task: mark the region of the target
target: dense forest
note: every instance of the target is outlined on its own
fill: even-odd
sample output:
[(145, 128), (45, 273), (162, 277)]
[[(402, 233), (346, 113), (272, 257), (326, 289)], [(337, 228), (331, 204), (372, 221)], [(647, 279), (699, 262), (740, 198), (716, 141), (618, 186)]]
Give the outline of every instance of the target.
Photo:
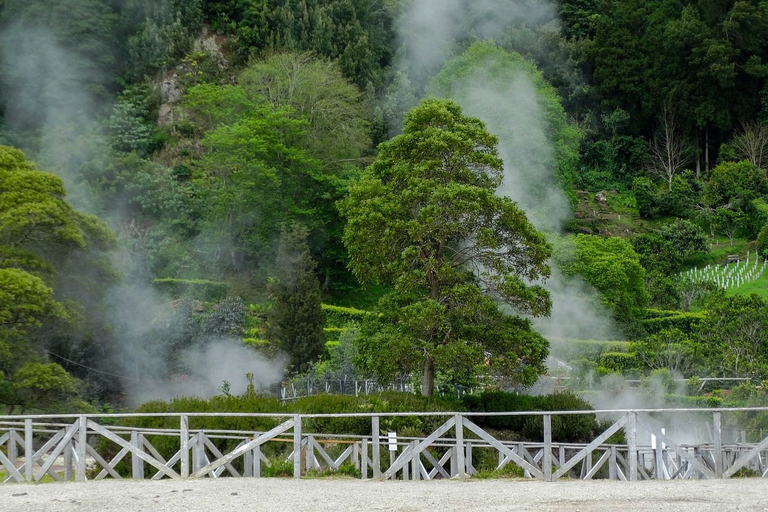
[(616, 386), (620, 376), (659, 380), (668, 394), (702, 394), (697, 377), (768, 379), (768, 19), (768, 1), (739, 0), (0, 0), (0, 406), (11, 412), (131, 407), (150, 399), (189, 395), (238, 394), (292, 377), (406, 380), (426, 396), (459, 389), (526, 389), (542, 375), (567, 376), (574, 390)]

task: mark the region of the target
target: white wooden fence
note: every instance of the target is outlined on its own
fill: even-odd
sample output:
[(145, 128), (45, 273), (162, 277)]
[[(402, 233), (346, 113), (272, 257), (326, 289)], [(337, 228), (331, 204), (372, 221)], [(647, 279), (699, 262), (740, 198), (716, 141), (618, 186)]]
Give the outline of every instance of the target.
[[(299, 478), (308, 471), (338, 470), (342, 464), (353, 465), (363, 478), (429, 480), (441, 478), (465, 479), (477, 473), (479, 454), (493, 452), (493, 470), (514, 464), (524, 476), (551, 482), (563, 477), (586, 479), (605, 478), (619, 480), (729, 478), (738, 473), (764, 477), (768, 474), (768, 437), (749, 443), (722, 427), (723, 414), (768, 414), (768, 408), (746, 408), (738, 409), (687, 409), (502, 413), (418, 413), (306, 415), (252, 414), (153, 414), (0, 416), (0, 474), (4, 482), (38, 482), (47, 477), (56, 481), (112, 478), (159, 479), (239, 477), (259, 477), (276, 465), (291, 466), (293, 477)], [(541, 442), (501, 441), (479, 426), (479, 416), (541, 416)], [(552, 418), (595, 414), (613, 419), (612, 424), (587, 444), (552, 442)], [(267, 431), (190, 429), (190, 418), (270, 418), (277, 426)], [(316, 434), (303, 432), (301, 425), (309, 420), (331, 420), (341, 418), (370, 421), (370, 435), (350, 435), (343, 432)], [(381, 429), (382, 420), (390, 421), (403, 416), (443, 423), (425, 438), (394, 437)], [(136, 422), (150, 418), (165, 418), (178, 428), (140, 428), (113, 425), (126, 417)], [(698, 424), (708, 439), (693, 443), (681, 441)], [(659, 426), (659, 417), (685, 426), (672, 432)], [(609, 444), (608, 439), (623, 429), (627, 444)], [(224, 454), (219, 447), (226, 444), (234, 447)], [(271, 460), (263, 451), (270, 444)], [(168, 454), (168, 440), (175, 448)]]

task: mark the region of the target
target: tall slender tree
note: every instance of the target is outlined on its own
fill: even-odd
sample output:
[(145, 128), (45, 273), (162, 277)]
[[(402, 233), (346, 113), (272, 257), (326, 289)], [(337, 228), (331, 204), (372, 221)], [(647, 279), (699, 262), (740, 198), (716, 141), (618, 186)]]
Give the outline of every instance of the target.
[(273, 304), (268, 317), (267, 338), (276, 343), (290, 358), (289, 369), (300, 372), (306, 370), (311, 363), (319, 358), (324, 348), (324, 335), (325, 315), (321, 307), (321, 295), (319, 283), (314, 273), (316, 265), (311, 257), (307, 241), (308, 231), (300, 225), (296, 225), (282, 231), (272, 280), (270, 284), (270, 291)]

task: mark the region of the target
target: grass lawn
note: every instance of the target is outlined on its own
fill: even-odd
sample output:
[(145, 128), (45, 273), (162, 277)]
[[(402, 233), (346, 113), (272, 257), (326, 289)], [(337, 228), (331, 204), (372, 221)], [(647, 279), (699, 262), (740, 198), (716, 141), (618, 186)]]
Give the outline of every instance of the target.
[(748, 283), (746, 283), (739, 287), (727, 290), (726, 294), (730, 296), (738, 294), (744, 294), (746, 295), (754, 293), (764, 298), (768, 298), (768, 271), (766, 271), (757, 279)]

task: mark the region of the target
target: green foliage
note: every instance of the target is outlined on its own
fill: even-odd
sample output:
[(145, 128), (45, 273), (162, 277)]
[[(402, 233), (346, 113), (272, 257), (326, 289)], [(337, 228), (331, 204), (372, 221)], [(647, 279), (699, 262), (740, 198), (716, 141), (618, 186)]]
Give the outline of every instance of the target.
[(689, 221), (684, 219), (676, 219), (675, 221), (663, 225), (659, 230), (659, 234), (671, 244), (680, 259), (685, 259), (694, 254), (707, 251), (707, 237), (701, 228)]
[(241, 2), (207, 2), (205, 9), (215, 29), (231, 31), (236, 35), (233, 47), (235, 57), (243, 63), (253, 56), (261, 56), (283, 50), (302, 51), (312, 51), (326, 58), (337, 60), (345, 76), (361, 87), (371, 82), (376, 83), (382, 68), (389, 61), (391, 54), (392, 23), (394, 6), (390, 1), (373, 9), (369, 3), (358, 0), (303, 0), (287, 4), (274, 0), (246, 0)]
[(635, 196), (640, 216), (646, 218), (653, 218), (658, 214), (659, 208), (659, 197), (658, 188), (648, 177), (635, 177), (632, 183), (632, 189)]
[(200, 300), (208, 302), (220, 300), (226, 296), (230, 286), (227, 282), (222, 282), (199, 279), (160, 278), (153, 280), (153, 283), (158, 289), (162, 293), (166, 294), (169, 298), (178, 298), (182, 297)]
[(202, 333), (211, 336), (220, 336), (233, 337), (239, 339), (243, 337), (246, 312), (246, 307), (243, 301), (238, 297), (230, 297), (223, 300), (214, 306), (212, 310), (204, 319), (202, 323)]
[(717, 208), (730, 204), (734, 207), (744, 208), (745, 203), (757, 196), (768, 193), (768, 179), (763, 171), (746, 160), (738, 163), (728, 162), (719, 165), (712, 170), (712, 175), (706, 186), (704, 198), (708, 205)]
[[(569, 393), (559, 393), (543, 396), (520, 395), (507, 392), (497, 391), (495, 392), (484, 392), (479, 395), (468, 395), (464, 397), (464, 402), (468, 410), (473, 412), (563, 411), (567, 410), (586, 411), (593, 409), (585, 400)], [(593, 439), (599, 427), (594, 415), (587, 414), (583, 415), (563, 415), (552, 418), (552, 439), (562, 442), (583, 442)], [(480, 426), (514, 431), (519, 433), (527, 440), (537, 441), (543, 439), (543, 425), (541, 416), (518, 415), (520, 416), (473, 416), (472, 420)]]
[(606, 238), (580, 234), (567, 238), (557, 246), (555, 256), (566, 275), (579, 275), (601, 292), (602, 303), (612, 310), (616, 318), (627, 326), (641, 316), (643, 309), (648, 304), (649, 296), (644, 284), (645, 274), (638, 255), (627, 240), (614, 237)]
[(153, 148), (153, 137), (155, 133), (154, 122), (151, 115), (155, 113), (152, 92), (148, 84), (138, 84), (125, 89), (113, 106), (113, 110), (108, 122), (108, 130), (114, 150), (126, 152), (136, 152), (141, 155), (147, 155)]
[(342, 328), (354, 325), (358, 325), (362, 323), (366, 317), (375, 314), (371, 312), (359, 309), (337, 306), (326, 304), (322, 304), (322, 308), (326, 316), (326, 324), (330, 327)]
[(768, 258), (768, 224), (766, 224), (760, 231), (756, 240), (756, 248), (758, 253), (764, 258)]
[(677, 313), (662, 317), (645, 318), (641, 321), (642, 325), (647, 332), (651, 334), (655, 334), (667, 329), (676, 329), (682, 332), (690, 335), (695, 331), (699, 323), (703, 318), (703, 314), (698, 312), (677, 312)]
[(768, 374), (768, 363), (764, 356), (768, 347), (768, 302), (755, 294), (747, 296), (738, 295), (710, 302), (705, 310), (697, 332), (699, 339), (707, 346), (708, 365), (720, 375), (731, 377), (748, 377), (765, 378)]
[(633, 343), (633, 348), (636, 352), (638, 362), (652, 370), (664, 370), (685, 376), (690, 375), (699, 368), (702, 362), (703, 350), (692, 338), (690, 334), (675, 328), (661, 330), (657, 333), (648, 336), (642, 340)]
[(637, 369), (639, 365), (638, 354), (631, 352), (605, 352), (600, 354), (597, 365), (613, 372), (622, 373)]
[(314, 275), (315, 263), (311, 258), (306, 240), (308, 233), (306, 229), (295, 224), (291, 229), (283, 229), (278, 247), (275, 264), (273, 281), (268, 285), (273, 304), (267, 315), (267, 324), (266, 337), (272, 341), (290, 357), (289, 368), (297, 372), (302, 372), (308, 369), (309, 365), (320, 357), (324, 349), (325, 339), (323, 328), (325, 324), (325, 314), (321, 306), (321, 297), (319, 284)]
[[(368, 317), (360, 332), (361, 366), (385, 379), (424, 368), (423, 393), (432, 395), (435, 368), (456, 371), (463, 384), (476, 375), (476, 367), (488, 361), (490, 371), (510, 375), (528, 385), (542, 372), (547, 342), (532, 330), (528, 321), (501, 313), (494, 299), (513, 306), (516, 310), (537, 316), (550, 312), (549, 294), (541, 287), (528, 285), (548, 275), (549, 245), (527, 220), (524, 214), (510, 199), (494, 194), (501, 181), (502, 163), (496, 152), (497, 141), (479, 120), (464, 116), (456, 103), (444, 100), (426, 100), (407, 115), (403, 134), (380, 146), (379, 155), (362, 180), (353, 186), (340, 208), (349, 223), (344, 233), (352, 270), (361, 282), (376, 281), (395, 286), (395, 291), (379, 302), (380, 317)], [(475, 275), (466, 266), (481, 264), (484, 269)], [(493, 298), (481, 290), (494, 289)]]
[(202, 27), (203, 21), (202, 6), (205, 0), (165, 0), (153, 2), (151, 6), (143, 0), (130, 0), (123, 12), (123, 22), (129, 29), (131, 33), (127, 40), (127, 66), (126, 75), (131, 80), (139, 80), (146, 75), (151, 75), (163, 68), (177, 63), (189, 51), (192, 41)]
[(279, 53), (258, 61), (252, 61), (241, 74), (238, 82), (250, 97), (262, 97), (276, 110), (285, 109), (309, 123), (309, 128), (302, 141), (308, 153), (322, 161), (326, 167), (339, 168), (339, 162), (360, 159), (369, 149), (371, 144), (365, 103), (359, 90), (345, 79), (337, 63), (314, 58), (311, 54)]

